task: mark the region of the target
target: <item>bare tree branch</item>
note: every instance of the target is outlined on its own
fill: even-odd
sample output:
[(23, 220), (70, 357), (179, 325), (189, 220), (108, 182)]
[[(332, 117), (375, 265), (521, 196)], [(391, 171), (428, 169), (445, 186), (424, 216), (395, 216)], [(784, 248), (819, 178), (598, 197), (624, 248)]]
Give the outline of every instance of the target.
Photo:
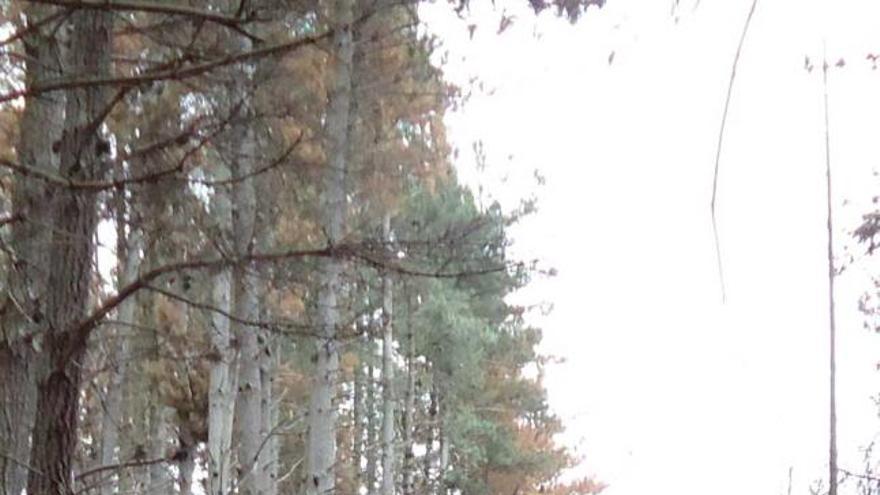
[(29, 20), (28, 25), (22, 28), (17, 30), (2, 40), (0, 40), (0, 47), (2, 47), (24, 38), (30, 34), (46, 25), (58, 20), (62, 22), (69, 17), (70, 13), (69, 11), (58, 11), (45, 17), (45, 18), (37, 20)]
[(753, 0), (751, 7), (745, 22), (733, 62), (727, 94), (723, 111), (716, 152), (710, 208), (713, 231), (716, 250), (717, 263), (722, 297), (722, 302), (726, 300), (726, 292), (722, 258), (717, 226), (716, 209), (717, 189), (722, 148), (729, 108), (738, 65), (741, 53), (751, 21), (757, 5), (757, 0)]
[(122, 288), (113, 296), (104, 301), (85, 319), (69, 330), (70, 344), (67, 351), (56, 365), (64, 363), (76, 349), (85, 346), (91, 331), (101, 323), (105, 317), (125, 300), (141, 290), (148, 288), (150, 284), (161, 276), (188, 271), (234, 267), (250, 263), (270, 263), (312, 258), (334, 258), (361, 261), (374, 268), (387, 270), (403, 275), (433, 278), (458, 278), (480, 276), (503, 271), (509, 268), (506, 264), (487, 267), (482, 269), (462, 270), (453, 272), (441, 271), (434, 272), (416, 269), (361, 251), (358, 246), (348, 244), (301, 250), (292, 250), (270, 253), (255, 253), (238, 257), (223, 257), (183, 261), (158, 267), (140, 275), (137, 279)]
[(0, 104), (22, 97), (32, 97), (55, 91), (100, 86), (134, 86), (151, 82), (173, 80), (179, 81), (198, 76), (224, 66), (283, 53), (316, 44), (332, 36), (333, 31), (329, 30), (321, 34), (305, 37), (274, 44), (248, 51), (234, 54), (183, 67), (155, 70), (132, 76), (119, 76), (99, 78), (64, 79), (55, 81), (50, 81), (32, 88), (12, 91), (0, 96)]
[(256, 36), (246, 31), (242, 27), (249, 19), (238, 17), (232, 17), (216, 12), (200, 9), (176, 2), (162, 3), (132, 0), (25, 0), (32, 3), (54, 5), (71, 9), (85, 9), (109, 11), (138, 12), (165, 14), (175, 16), (181, 16), (217, 24), (228, 28), (255, 41), (261, 41)]

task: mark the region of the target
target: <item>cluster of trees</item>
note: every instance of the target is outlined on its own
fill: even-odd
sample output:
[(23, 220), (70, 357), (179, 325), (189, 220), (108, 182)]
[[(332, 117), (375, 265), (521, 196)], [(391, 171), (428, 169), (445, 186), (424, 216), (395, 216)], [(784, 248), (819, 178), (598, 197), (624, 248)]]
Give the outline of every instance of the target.
[[(444, 133), (443, 114), (458, 95), (430, 59), (436, 43), (420, 27), (416, 0), (190, 0), (0, 0), (3, 77), (0, 81), (0, 492), (5, 494), (156, 493), (265, 494), (598, 493), (603, 487), (588, 479), (562, 484), (559, 474), (577, 460), (553, 442), (562, 425), (548, 409), (541, 379), (540, 332), (523, 322), (524, 309), (507, 304), (504, 297), (529, 281), (530, 266), (508, 259), (506, 229), (520, 214), (478, 205), (469, 191), (457, 182)], [(537, 10), (550, 7), (574, 20), (599, 0), (528, 1)]]

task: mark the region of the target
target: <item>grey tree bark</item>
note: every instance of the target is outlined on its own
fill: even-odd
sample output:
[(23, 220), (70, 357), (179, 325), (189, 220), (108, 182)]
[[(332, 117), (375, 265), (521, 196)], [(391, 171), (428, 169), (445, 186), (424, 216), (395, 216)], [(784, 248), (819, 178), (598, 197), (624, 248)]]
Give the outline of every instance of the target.
[[(114, 364), (109, 381), (102, 421), (101, 465), (108, 466), (118, 463), (120, 450), (119, 434), (125, 419), (124, 408), (124, 393), (125, 379), (128, 375), (129, 361), (131, 357), (129, 332), (135, 320), (136, 300), (131, 297), (120, 305), (117, 316), (119, 323), (116, 328), (115, 352), (112, 358)], [(143, 247), (143, 238), (139, 230), (134, 228), (127, 234), (125, 230), (124, 209), (120, 206), (117, 215), (117, 262), (119, 267), (117, 275), (117, 287), (122, 287), (135, 279), (141, 263), (141, 251)], [(101, 495), (112, 495), (114, 491), (114, 483), (103, 483), (100, 489)]]
[[(146, 461), (149, 442), (149, 423), (151, 394), (150, 383), (147, 377), (145, 356), (155, 341), (151, 332), (141, 331), (145, 316), (149, 311), (151, 299), (149, 293), (142, 293), (130, 298), (128, 304), (132, 305), (133, 316), (131, 320), (139, 325), (131, 328), (128, 345), (132, 359), (127, 368), (123, 384), (124, 402), (123, 400), (125, 434), (119, 439), (120, 457), (126, 461)], [(148, 489), (149, 481), (149, 468), (142, 466), (119, 472), (119, 490), (123, 493), (142, 493)], [(142, 229), (140, 242), (146, 247), (150, 244), (149, 236)]]
[[(393, 325), (393, 282), (390, 275), (387, 271), (383, 275), (383, 340), (382, 368), (383, 402), (382, 444), (382, 472), (381, 495), (393, 495), (395, 487), (394, 420), (395, 405), (394, 400)], [(386, 243), (391, 244), (390, 214), (386, 213), (383, 219), (383, 238)]]
[[(150, 427), (149, 438), (149, 460), (153, 461), (165, 458), (168, 447), (168, 439), (170, 438), (169, 421), (170, 408), (163, 404), (158, 392), (158, 384), (154, 384), (151, 393), (152, 399), (149, 408), (149, 423)], [(173, 492), (172, 477), (166, 462), (153, 462), (148, 469), (148, 475), (147, 492), (153, 495), (171, 494)]]
[(366, 389), (366, 444), (365, 448), (366, 454), (366, 487), (368, 495), (375, 495), (377, 486), (378, 470), (377, 454), (379, 445), (378, 446), (377, 410), (375, 370), (373, 362), (374, 358), (374, 343), (368, 331), (367, 343), (368, 363), (365, 383)]
[[(147, 461), (155, 461), (165, 458), (170, 438), (170, 428), (169, 421), (170, 409), (162, 399), (160, 392), (161, 378), (154, 372), (147, 372), (148, 378), (145, 382), (146, 388), (142, 393), (148, 398), (145, 408), (144, 418), (146, 422), (142, 429), (144, 436), (144, 449)], [(164, 332), (159, 330), (160, 319), (159, 306), (162, 296), (151, 293), (142, 293), (143, 313), (139, 323), (152, 330), (145, 333), (144, 338), (145, 364), (153, 366), (162, 364), (162, 355)], [(165, 462), (150, 462), (144, 471), (141, 483), (146, 493), (158, 495), (170, 494), (172, 489), (172, 477)], [(154, 246), (145, 253), (144, 265), (146, 269), (151, 269), (164, 263), (165, 253)]]
[(197, 443), (193, 437), (192, 433), (185, 425), (181, 426), (179, 451), (177, 453), (180, 458), (177, 463), (179, 490), (179, 495), (191, 495), (197, 458)]
[[(210, 331), (211, 359), (209, 383), (208, 452), (208, 483), (210, 495), (228, 495), (232, 486), (232, 439), (237, 383), (237, 376), (235, 372), (236, 351), (232, 344), (230, 322), (227, 316), (216, 312), (212, 314)], [(222, 269), (214, 276), (212, 297), (214, 306), (223, 312), (230, 313), (232, 308), (232, 275), (230, 269)], [(222, 187), (216, 190), (212, 199), (212, 210), (213, 220), (219, 231), (226, 233), (232, 222), (232, 205), (228, 192)], [(229, 170), (222, 164), (218, 164), (217, 179), (222, 180), (229, 178)]]
[[(48, 277), (41, 364), (46, 370), (38, 378), (37, 404), (30, 462), (33, 468), (28, 475), (28, 494), (74, 494), (71, 464), (76, 447), (77, 409), (82, 376), (81, 366), (86, 347), (85, 339), (75, 333), (76, 325), (86, 316), (94, 246), (93, 237), (97, 223), (97, 193), (53, 185), (50, 207), (52, 214), (52, 237), (47, 247), (49, 273)], [(67, 95), (64, 125), (60, 146), (60, 175), (71, 180), (94, 180), (103, 177), (106, 170), (106, 155), (110, 147), (100, 138), (100, 125), (107, 110), (109, 91), (101, 87), (84, 87), (69, 91)], [(112, 16), (105, 12), (84, 10), (72, 13), (70, 19), (72, 29), (68, 61), (64, 64), (71, 74), (110, 77)]]
[(265, 440), (264, 452), (260, 454), (262, 475), (264, 484), (263, 491), (266, 495), (278, 495), (277, 484), (280, 461), (280, 443), (277, 429), (279, 424), (279, 404), (273, 392), (276, 373), (279, 368), (279, 351), (276, 339), (269, 336), (261, 356), (261, 368), (260, 373), (262, 402), (261, 407), (262, 417), (260, 433), (260, 438)]
[[(309, 406), (309, 430), (305, 487), (307, 495), (321, 495), (333, 493), (335, 488), (336, 436), (336, 396), (339, 355), (336, 335), (339, 322), (339, 306), (342, 289), (342, 260), (328, 259), (322, 262), (323, 282), (319, 290), (318, 305), (319, 339), (316, 352), (316, 375)], [(335, 0), (334, 5), (335, 23), (333, 65), (335, 73), (326, 122), (326, 146), (328, 158), (322, 194), (322, 223), (330, 243), (335, 244), (342, 240), (346, 205), (345, 183), (349, 146), (348, 136), (351, 104), (353, 44), (352, 34), (354, 0)]]
[[(18, 494), (25, 488), (30, 450), (30, 440), (36, 403), (36, 357), (34, 340), (42, 329), (47, 279), (46, 258), (50, 229), (46, 228), (51, 220), (47, 198), (48, 190), (44, 183), (20, 175), (16, 180), (12, 201), (13, 213), (22, 215), (23, 221), (12, 224), (10, 244), (13, 257), (8, 276), (8, 291), (0, 305), (7, 309), (0, 323), (0, 376), (4, 377), (0, 382), (0, 454), (0, 492)], [(41, 172), (56, 173), (59, 165), (58, 155), (52, 152), (52, 144), (60, 138), (63, 119), (57, 118), (64, 113), (64, 93), (57, 93), (38, 98), (28, 97), (20, 122), (20, 135), (16, 150), (18, 162), (22, 165)], [(59, 76), (61, 69), (60, 44), (49, 25), (28, 32), (23, 41), (25, 60), (25, 84), (27, 88), (38, 86), (41, 82)], [(33, 24), (54, 12), (54, 8), (27, 2), (23, 11), (27, 24)]]
[[(234, 322), (234, 332), (241, 344), (238, 374), (238, 415), (236, 423), (238, 432), (239, 492), (248, 495), (262, 493), (266, 484), (258, 457), (261, 449), (262, 401), (260, 367), (262, 354), (260, 329), (240, 322)], [(233, 187), (233, 239), (236, 255), (245, 256), (250, 253), (255, 238), (256, 208), (256, 193), (253, 179), (235, 181)], [(237, 83), (236, 93), (245, 99), (242, 125), (237, 128), (229, 150), (232, 154), (230, 162), (234, 177), (248, 177), (255, 168), (253, 162), (256, 158), (256, 139), (249, 118), (249, 88)], [(233, 270), (234, 298), (234, 313), (239, 320), (252, 321), (259, 319), (258, 292), (260, 281), (256, 274), (257, 266), (250, 264), (238, 264)], [(246, 81), (245, 76), (240, 74), (239, 80)], [(249, 73), (249, 69), (245, 68), (244, 72)]]
[[(362, 363), (358, 363), (354, 369), (353, 386), (353, 402), (352, 406), (353, 436), (352, 447), (353, 445), (354, 478), (355, 489), (359, 494), (363, 484), (362, 461), (364, 457), (365, 442), (364, 437), (365, 430), (363, 426), (364, 416), (364, 373)], [(359, 331), (363, 330), (359, 321), (358, 326)], [(361, 340), (359, 337), (357, 345), (361, 346)]]
[[(275, 395), (275, 378), (280, 368), (280, 349), (278, 337), (265, 330), (260, 330), (259, 339), (260, 415), (259, 437), (263, 443), (258, 457), (259, 465), (260, 488), (265, 495), (277, 495), (277, 486), (280, 463), (279, 418), (279, 402)], [(271, 200), (272, 177), (262, 173), (255, 181), (256, 195), (255, 236), (256, 244), (261, 252), (270, 252), (275, 240), (271, 228), (273, 211), (275, 207)], [(267, 263), (257, 268), (262, 281), (273, 280), (274, 268)], [(258, 308), (260, 312), (259, 316), (262, 321), (270, 321), (273, 316), (267, 304), (260, 304)], [(266, 300), (266, 292), (262, 285), (256, 286), (262, 289), (257, 292), (258, 301)]]
[[(415, 392), (415, 377), (414, 366), (415, 342), (413, 337), (412, 308), (409, 307), (407, 313), (407, 337), (406, 358), (407, 382), (404, 400), (402, 424), (403, 433), (404, 457), (402, 468), (402, 495), (413, 495), (415, 490), (414, 483), (415, 459), (413, 448), (414, 443), (413, 432), (413, 427)], [(406, 294), (406, 287), (404, 287), (404, 294)]]

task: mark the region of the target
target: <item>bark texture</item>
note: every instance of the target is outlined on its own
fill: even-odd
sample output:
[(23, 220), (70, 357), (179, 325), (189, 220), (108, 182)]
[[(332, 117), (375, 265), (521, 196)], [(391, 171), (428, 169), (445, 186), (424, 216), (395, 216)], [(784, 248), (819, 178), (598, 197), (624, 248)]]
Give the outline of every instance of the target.
[[(36, 403), (36, 377), (37, 371), (35, 339), (43, 327), (45, 311), (47, 273), (46, 266), (50, 229), (45, 228), (51, 219), (48, 207), (49, 191), (44, 183), (20, 176), (16, 181), (12, 199), (13, 213), (22, 215), (23, 221), (12, 224), (10, 243), (13, 258), (8, 275), (9, 290), (0, 304), (0, 377), (0, 446), (0, 493), (19, 494), (25, 488), (30, 450), (30, 440)], [(64, 104), (63, 92), (37, 98), (27, 98), (20, 122), (20, 135), (16, 150), (18, 162), (27, 168), (48, 173), (57, 173), (59, 163), (58, 155), (52, 152), (52, 146), (60, 137)], [(44, 26), (28, 33), (23, 39), (25, 57), (25, 84), (27, 88), (38, 87), (42, 81), (59, 76), (61, 69), (60, 46), (51, 26)], [(27, 24), (33, 24), (54, 12), (54, 8), (28, 3), (23, 8)]]
[[(209, 385), (208, 450), (208, 483), (210, 495), (225, 495), (231, 492), (232, 438), (237, 382), (235, 370), (236, 350), (232, 345), (230, 321), (226, 315), (216, 312), (212, 314), (210, 333), (211, 357)], [(215, 307), (228, 314), (232, 308), (232, 275), (230, 269), (222, 269), (214, 276), (212, 300)], [(212, 210), (215, 222), (221, 231), (231, 224), (231, 200), (223, 188), (219, 188), (212, 199)], [(221, 167), (220, 180), (228, 178), (229, 172)]]
[[(135, 320), (136, 299), (130, 298), (120, 305), (114, 345), (114, 352), (111, 358), (113, 364), (106, 397), (102, 420), (101, 463), (105, 467), (119, 462), (120, 443), (119, 439), (125, 416), (123, 407), (125, 379), (128, 375), (131, 354), (129, 333)], [(122, 287), (136, 278), (140, 264), (143, 237), (138, 230), (132, 230), (127, 241), (124, 225), (123, 215), (117, 215), (117, 262), (121, 268), (117, 276), (117, 287)], [(100, 486), (101, 495), (112, 495), (114, 491), (114, 483), (106, 482)]]
[[(215, 315), (212, 320), (211, 337), (211, 356), (213, 360), (210, 371), (209, 400), (209, 414), (208, 427), (209, 431), (208, 448), (209, 489), (210, 495), (227, 495), (231, 486), (231, 462), (232, 431), (235, 399), (235, 376), (233, 372), (233, 366), (235, 359), (235, 351), (231, 345), (229, 320), (225, 316)], [(230, 310), (231, 282), (230, 273), (225, 270), (215, 277), (213, 299), (216, 308), (226, 311)]]
[[(407, 378), (402, 421), (404, 457), (402, 467), (402, 495), (413, 495), (415, 490), (414, 483), (415, 459), (413, 448), (414, 442), (413, 429), (415, 393), (415, 383), (414, 360), (415, 349), (413, 336), (412, 309), (411, 304), (407, 301), (409, 307), (407, 313), (407, 331), (406, 364)], [(406, 286), (402, 292), (406, 295)]]
[[(53, 220), (52, 237), (48, 247), (48, 275), (45, 322), (42, 339), (44, 373), (39, 379), (30, 471), (28, 478), (28, 494), (74, 494), (71, 466), (76, 446), (78, 396), (82, 380), (81, 367), (87, 340), (75, 332), (77, 323), (84, 319), (89, 301), (89, 286), (94, 245), (92, 241), (97, 222), (97, 194), (89, 191), (78, 191), (62, 186), (53, 186), (50, 204)], [(100, 126), (108, 109), (108, 89), (99, 87), (85, 87), (69, 91), (67, 95), (64, 125), (60, 146), (60, 175), (71, 180), (95, 180), (103, 177), (106, 170), (105, 160), (109, 147), (100, 135)], [(82, 10), (71, 14), (71, 37), (68, 60), (64, 66), (73, 74), (93, 74), (97, 77), (109, 77), (110, 71), (112, 16), (106, 12)]]
[[(308, 495), (322, 495), (335, 492), (336, 436), (336, 422), (337, 414), (335, 402), (339, 364), (339, 354), (336, 334), (340, 319), (339, 314), (340, 295), (342, 290), (342, 260), (327, 259), (322, 262), (323, 281), (318, 296), (319, 337), (316, 353), (316, 374), (309, 405), (309, 430), (305, 490)], [(334, 244), (342, 240), (346, 205), (345, 184), (349, 143), (348, 136), (352, 88), (352, 61), (353, 55), (352, 26), (354, 2), (350, 0), (337, 0), (333, 5), (336, 22), (334, 38), (334, 81), (326, 122), (326, 145), (328, 157), (322, 194), (323, 214), (322, 222), (330, 243)]]
[[(234, 333), (241, 343), (241, 356), (239, 363), (237, 418), (238, 435), (239, 489), (241, 494), (254, 495), (262, 493), (266, 484), (258, 459), (263, 441), (261, 433), (262, 417), (262, 401), (260, 368), (262, 351), (260, 329), (240, 321), (255, 321), (260, 318), (258, 288), (261, 282), (256, 273), (258, 268), (255, 264), (236, 265), (233, 271), (234, 289), (234, 313), (240, 322), (233, 323)], [(247, 256), (252, 250), (256, 234), (256, 191), (253, 177), (233, 183), (233, 242), (237, 256)], [(253, 163), (256, 158), (256, 139), (252, 127), (243, 125), (250, 120), (250, 86), (247, 82), (251, 68), (245, 67), (238, 79), (244, 84), (236, 84), (232, 94), (244, 95), (243, 111), (244, 123), (236, 129), (230, 148), (230, 163), (234, 177), (249, 177), (255, 168)]]
[[(393, 332), (393, 282), (390, 275), (387, 271), (383, 276), (383, 322), (383, 355), (382, 374), (383, 396), (382, 451), (382, 472), (381, 495), (393, 495), (395, 487), (395, 459), (394, 444), (395, 440), (394, 427), (395, 404), (394, 391)], [(390, 246), (391, 240), (390, 214), (385, 214), (383, 221), (383, 238)]]

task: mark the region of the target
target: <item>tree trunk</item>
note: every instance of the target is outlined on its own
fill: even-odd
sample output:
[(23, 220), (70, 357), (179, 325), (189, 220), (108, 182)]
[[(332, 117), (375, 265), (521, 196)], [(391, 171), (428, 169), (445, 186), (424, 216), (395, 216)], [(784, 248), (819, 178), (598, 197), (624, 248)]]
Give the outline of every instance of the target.
[[(149, 444), (149, 417), (151, 392), (145, 364), (147, 355), (154, 341), (153, 335), (142, 328), (144, 316), (149, 310), (150, 294), (142, 293), (129, 298), (124, 304), (132, 305), (132, 321), (139, 325), (131, 328), (132, 332), (129, 338), (129, 351), (132, 359), (123, 383), (124, 395), (124, 419), (125, 435), (119, 439), (121, 459), (125, 461), (143, 461), (147, 459), (147, 448)], [(145, 493), (149, 484), (148, 467), (140, 466), (120, 472), (119, 493)], [(145, 246), (151, 244), (143, 230), (141, 243)]]
[(438, 414), (437, 393), (435, 385), (430, 392), (430, 401), (428, 414), (427, 427), (426, 450), (423, 462), (424, 492), (428, 494), (436, 493), (436, 488), (434, 472), (435, 459), (439, 456), (434, 451), (434, 444), (436, 440), (436, 430)]
[[(130, 347), (130, 327), (135, 318), (136, 300), (130, 297), (120, 305), (118, 312), (119, 323), (116, 329), (115, 353), (112, 358), (114, 365), (111, 372), (102, 422), (101, 465), (107, 466), (119, 463), (119, 433), (125, 417), (123, 407), (125, 380), (129, 373)], [(141, 232), (134, 228), (126, 240), (124, 216), (121, 207), (117, 219), (117, 263), (120, 268), (117, 275), (117, 287), (122, 287), (136, 278), (140, 264), (140, 252), (143, 247)], [(101, 495), (111, 495), (115, 492), (113, 483), (106, 482), (101, 485)]]
[(179, 489), (179, 495), (190, 495), (192, 492), (193, 476), (195, 471), (197, 451), (197, 442), (189, 428), (186, 424), (182, 424), (180, 428), (179, 443), (179, 448), (175, 455), (177, 464)]
[[(158, 383), (154, 383), (152, 387), (149, 420), (150, 429), (149, 436), (149, 460), (154, 461), (167, 457), (168, 440), (170, 436), (168, 420), (169, 408), (162, 402), (158, 392)], [(153, 495), (168, 494), (172, 493), (172, 478), (166, 462), (152, 462), (148, 469), (149, 480), (147, 484), (147, 493)]]
[[(230, 319), (225, 315), (214, 311), (211, 318), (210, 343), (211, 347), (210, 358), (208, 436), (208, 477), (209, 495), (228, 495), (231, 489), (232, 439), (237, 382), (235, 370), (236, 354), (230, 334)], [(231, 312), (232, 300), (232, 275), (230, 269), (222, 269), (214, 276), (213, 287), (213, 305), (221, 311), (227, 313)], [(227, 231), (232, 222), (232, 207), (228, 192), (222, 187), (217, 189), (212, 200), (212, 210), (214, 221), (222, 231)], [(229, 171), (218, 163), (217, 180), (229, 179)]]
[[(48, 277), (45, 322), (46, 328), (42, 341), (46, 373), (40, 377), (30, 462), (33, 468), (28, 475), (28, 494), (69, 494), (74, 492), (71, 465), (76, 446), (77, 406), (82, 377), (81, 365), (86, 348), (86, 340), (81, 333), (75, 332), (76, 326), (86, 316), (94, 245), (93, 238), (97, 222), (97, 193), (55, 186), (50, 207), (54, 218), (51, 241), (48, 246)], [(60, 175), (71, 180), (96, 180), (103, 176), (105, 169), (104, 155), (108, 148), (99, 135), (100, 124), (107, 109), (108, 90), (100, 87), (87, 87), (71, 90), (67, 96), (64, 129), (60, 145)], [(69, 60), (65, 65), (76, 75), (88, 74), (97, 77), (109, 77), (112, 19), (108, 12), (81, 10), (71, 14), (72, 29)]]
[(830, 134), (828, 96), (828, 62), (823, 60), (824, 113), (825, 135), (825, 145), (827, 200), (827, 259), (828, 281), (829, 335), (829, 490), (828, 495), (837, 495), (838, 489), (837, 418), (836, 395), (836, 329), (835, 306), (835, 282), (836, 272), (834, 260), (833, 197), (830, 146)]
[[(238, 414), (236, 419), (238, 444), (238, 456), (240, 468), (239, 491), (246, 495), (256, 495), (262, 492), (262, 474), (258, 457), (263, 440), (261, 433), (262, 417), (262, 398), (261, 388), (262, 382), (260, 370), (262, 348), (260, 344), (259, 329), (244, 324), (234, 323), (235, 333), (241, 343), (241, 353), (239, 361)], [(233, 271), (235, 290), (235, 314), (238, 319), (256, 321), (259, 316), (256, 290), (259, 282), (253, 274), (254, 267), (240, 267)], [(236, 204), (238, 214), (234, 218), (242, 218), (241, 204)], [(237, 241), (241, 239), (238, 225), (236, 231)], [(253, 190), (251, 186), (250, 196), (253, 197)]]
[[(393, 346), (393, 282), (387, 269), (383, 276), (383, 374), (382, 378), (383, 384), (382, 462), (382, 474), (381, 495), (393, 495), (395, 486), (394, 424), (394, 395), (393, 391), (394, 379)], [(383, 239), (390, 245), (391, 240), (390, 219), (390, 214), (385, 214), (383, 221)]]
[[(14, 255), (8, 275), (8, 293), (6, 302), (0, 301), (7, 309), (0, 323), (0, 402), (0, 454), (0, 492), (18, 495), (25, 487), (28, 475), (27, 470), (31, 446), (30, 441), (36, 405), (36, 357), (33, 341), (42, 329), (41, 323), (45, 312), (47, 247), (52, 229), (46, 228), (53, 220), (48, 209), (47, 188), (43, 182), (19, 175), (13, 190), (12, 205), (13, 213), (22, 215), (25, 220), (11, 225), (10, 247)], [(64, 93), (55, 93), (49, 97), (28, 97), (20, 122), (20, 136), (16, 151), (19, 163), (31, 169), (54, 174), (58, 169), (58, 155), (52, 153), (52, 144), (60, 138), (64, 101)], [(23, 39), (25, 58), (25, 86), (30, 88), (59, 75), (61, 62), (59, 43), (48, 26), (29, 31)], [(54, 8), (26, 2), (23, 11), (29, 25), (53, 12)]]
[[(406, 353), (407, 383), (404, 401), (404, 408), (402, 421), (404, 454), (404, 459), (402, 469), (402, 495), (414, 495), (414, 479), (415, 461), (413, 449), (413, 423), (415, 391), (414, 356), (415, 352), (412, 317), (411, 317), (413, 309), (407, 300), (409, 307), (407, 313), (407, 329), (408, 333)], [(402, 291), (406, 295), (406, 286)]]
[(449, 464), (449, 459), (450, 445), (446, 431), (444, 421), (442, 415), (440, 416), (439, 439), (440, 446), (439, 459), (439, 470), (437, 478), (438, 493), (446, 493), (446, 477)]
[[(356, 492), (360, 493), (363, 483), (364, 476), (361, 468), (364, 455), (365, 443), (364, 436), (365, 430), (363, 426), (364, 418), (364, 373), (362, 363), (358, 363), (355, 367), (354, 372), (352, 416), (353, 420), (353, 440), (354, 486)], [(360, 338), (357, 344), (361, 345)]]
[[(239, 492), (245, 495), (256, 495), (262, 492), (267, 484), (259, 457), (263, 438), (261, 434), (262, 416), (262, 399), (260, 370), (263, 338), (260, 329), (240, 322), (233, 322), (234, 334), (241, 343), (239, 365), (236, 430), (239, 468)], [(256, 235), (256, 217), (257, 203), (255, 179), (251, 177), (257, 155), (256, 137), (252, 127), (252, 92), (250, 76), (254, 69), (250, 64), (242, 64), (236, 72), (235, 81), (229, 88), (229, 98), (242, 98), (241, 121), (233, 130), (233, 135), (227, 153), (233, 177), (246, 177), (233, 183), (233, 239), (236, 255), (243, 257), (251, 253)], [(258, 291), (260, 281), (256, 274), (257, 267), (252, 264), (238, 264), (233, 270), (234, 300), (234, 313), (240, 321), (257, 321), (260, 317)], [(250, 43), (243, 39), (242, 51), (250, 51)]]
[(265, 495), (278, 495), (277, 484), (280, 461), (280, 444), (277, 430), (279, 418), (278, 402), (273, 394), (275, 377), (279, 367), (279, 351), (276, 339), (269, 336), (261, 357), (261, 390), (262, 400), (261, 411), (263, 416), (260, 434), (260, 438), (265, 440), (264, 452), (260, 455), (263, 480), (265, 484), (263, 488)]
[[(336, 436), (336, 406), (334, 402), (336, 394), (339, 357), (336, 333), (340, 320), (338, 307), (342, 290), (342, 260), (327, 259), (322, 262), (324, 279), (319, 290), (318, 301), (319, 340), (317, 347), (315, 379), (309, 406), (309, 431), (307, 461), (306, 494), (311, 495), (335, 493)], [(335, 5), (336, 28), (333, 41), (335, 49), (334, 58), (335, 78), (326, 120), (326, 146), (328, 158), (322, 195), (322, 222), (330, 244), (342, 241), (346, 206), (345, 183), (349, 142), (348, 138), (351, 100), (353, 44), (352, 40), (353, 0), (336, 0)]]
[[(165, 462), (152, 462), (165, 458), (169, 439), (169, 407), (164, 403), (160, 394), (160, 383), (163, 378), (156, 370), (164, 368), (166, 364), (163, 360), (162, 351), (168, 334), (160, 328), (160, 306), (163, 296), (153, 293), (142, 293), (143, 314), (140, 323), (150, 330), (144, 336), (144, 361), (148, 365), (142, 370), (146, 375), (144, 395), (148, 398), (143, 417), (145, 423), (142, 429), (144, 436), (144, 449), (147, 460), (151, 461), (143, 472), (142, 486), (145, 492), (154, 495), (170, 494), (172, 479)], [(164, 263), (164, 253), (154, 247), (145, 254), (145, 268), (151, 269)]]
[(439, 423), (438, 429), (439, 441), (439, 452), (437, 482), (437, 494), (445, 494), (448, 492), (447, 487), (447, 472), (449, 467), (450, 457), (450, 443), (448, 437), (445, 418), (446, 414), (444, 401), (442, 392), (437, 392), (437, 411), (436, 416)]
[(376, 405), (376, 389), (375, 372), (373, 363), (374, 357), (374, 348), (372, 339), (368, 332), (367, 343), (367, 359), (369, 359), (365, 383), (366, 387), (366, 452), (366, 486), (368, 495), (376, 495), (377, 465), (378, 437), (376, 423), (377, 410)]

